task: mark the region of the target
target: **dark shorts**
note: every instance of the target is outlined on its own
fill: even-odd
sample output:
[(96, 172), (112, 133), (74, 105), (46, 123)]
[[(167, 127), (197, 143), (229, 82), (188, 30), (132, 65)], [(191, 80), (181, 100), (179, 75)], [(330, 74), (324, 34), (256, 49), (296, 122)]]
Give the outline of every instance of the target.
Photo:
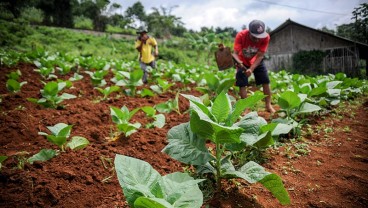
[[(257, 85), (265, 84), (269, 84), (270, 82), (270, 81), (267, 70), (263, 62), (261, 62), (259, 66), (255, 69), (253, 73), (255, 78), (256, 84)], [(237, 68), (236, 79), (236, 86), (240, 87), (244, 87), (249, 85), (248, 81), (248, 77), (245, 74), (242, 69)], [(247, 68), (249, 68), (248, 66)]]

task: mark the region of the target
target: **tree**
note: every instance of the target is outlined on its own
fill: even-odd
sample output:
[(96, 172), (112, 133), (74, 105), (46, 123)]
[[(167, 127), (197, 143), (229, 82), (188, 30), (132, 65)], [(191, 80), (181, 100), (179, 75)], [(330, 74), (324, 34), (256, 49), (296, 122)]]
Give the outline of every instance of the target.
[(21, 12), (23, 8), (32, 4), (33, 2), (34, 1), (16, 0), (0, 0), (0, 9), (2, 8), (8, 11), (12, 14), (14, 18), (16, 18), (20, 17)]
[(352, 12), (353, 14), (353, 19), (355, 20), (354, 25), (355, 29), (354, 38), (356, 40), (363, 43), (368, 43), (368, 3), (363, 3), (359, 5), (361, 6), (357, 8)]
[(74, 15), (84, 16), (89, 18), (93, 20), (94, 30), (101, 31), (105, 31), (106, 26), (108, 21), (108, 17), (104, 14), (109, 12), (107, 10), (110, 3), (110, 1), (108, 0), (80, 0), (74, 11)]
[(146, 19), (146, 13), (145, 13), (143, 4), (139, 1), (135, 3), (130, 7), (129, 6), (125, 12), (125, 17), (129, 19), (130, 19), (130, 23), (132, 27), (139, 27), (135, 24), (138, 23), (140, 26)]
[(325, 32), (335, 35), (335, 31), (333, 29), (329, 29), (325, 26), (323, 26), (320, 30), (324, 32)]
[(180, 28), (178, 27), (183, 26), (183, 22), (182, 24), (181, 19), (182, 18), (171, 15), (172, 9), (177, 7), (178, 6), (173, 6), (169, 8), (166, 8), (161, 6), (160, 9), (154, 7), (152, 8), (153, 12), (147, 16), (147, 20), (146, 20), (148, 27), (149, 30), (153, 32), (156, 36), (160, 37), (171, 38), (172, 32), (173, 32), (175, 28)]

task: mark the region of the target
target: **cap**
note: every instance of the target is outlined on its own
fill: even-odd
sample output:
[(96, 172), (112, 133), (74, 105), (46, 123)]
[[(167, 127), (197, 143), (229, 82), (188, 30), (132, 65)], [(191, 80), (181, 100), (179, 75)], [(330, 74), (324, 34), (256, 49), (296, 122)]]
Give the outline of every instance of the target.
[(147, 29), (144, 27), (142, 26), (138, 28), (136, 32), (136, 34), (140, 34), (144, 32), (147, 33), (148, 33)]
[(249, 26), (249, 30), (252, 36), (256, 37), (257, 38), (266, 38), (268, 34), (265, 30), (265, 25), (262, 21), (258, 20), (254, 20), (250, 22)]

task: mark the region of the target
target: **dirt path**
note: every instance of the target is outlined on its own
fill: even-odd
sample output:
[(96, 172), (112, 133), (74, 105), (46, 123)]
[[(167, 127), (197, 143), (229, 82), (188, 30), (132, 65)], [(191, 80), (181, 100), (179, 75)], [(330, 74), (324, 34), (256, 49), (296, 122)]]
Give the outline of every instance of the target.
[[(130, 109), (164, 102), (175, 97), (177, 91), (183, 87), (179, 84), (170, 92), (151, 98), (130, 97), (116, 93), (111, 95), (112, 99), (105, 101), (97, 101), (100, 95), (93, 87), (89, 77), (84, 73), (84, 79), (73, 84), (74, 88), (65, 91), (78, 96), (76, 99), (65, 101), (66, 108), (61, 110), (47, 109), (27, 101), (29, 97), (39, 98), (42, 85), (40, 78), (33, 70), (34, 66), (20, 63), (17, 67), (0, 69), (0, 94), (2, 95), (0, 121), (0, 155), (10, 156), (3, 164), (0, 174), (0, 207), (127, 207), (123, 194), (111, 162), (117, 153), (145, 160), (163, 175), (184, 169), (181, 163), (173, 160), (161, 151), (167, 143), (166, 138), (167, 131), (174, 126), (189, 120), (189, 114), (166, 113), (166, 126), (161, 129), (150, 129), (142, 128), (130, 137), (111, 142), (107, 139), (114, 130), (109, 108), (111, 106), (119, 107), (126, 106)], [(264, 166), (271, 172), (277, 173), (282, 177), (291, 197), (293, 207), (368, 207), (368, 130), (367, 99), (348, 103), (325, 116), (314, 117), (310, 120), (303, 141), (290, 141), (277, 148), (270, 149), (268, 154), (269, 160)], [(60, 122), (73, 124), (72, 136), (84, 136), (92, 143), (84, 150), (62, 152), (56, 157), (44, 163), (26, 164), (22, 170), (16, 168), (22, 160), (21, 151), (26, 158), (45, 148), (58, 149), (37, 132), (47, 131), (46, 126), (52, 126)], [(212, 203), (213, 207), (281, 207), (275, 199), (259, 185), (249, 185), (241, 181), (237, 182), (224, 182), (223, 193), (216, 203)], [(28, 81), (20, 93), (13, 95), (8, 93), (5, 87), (6, 74), (19, 68), (22, 73), (22, 81)], [(141, 112), (134, 117), (134, 122), (141, 122), (143, 127), (147, 122), (145, 115)], [(188, 102), (181, 97), (181, 113), (188, 109)], [(191, 90), (183, 93), (199, 95), (197, 91)], [(269, 114), (259, 111), (261, 116), (269, 119)], [(69, 76), (59, 77), (65, 80)]]

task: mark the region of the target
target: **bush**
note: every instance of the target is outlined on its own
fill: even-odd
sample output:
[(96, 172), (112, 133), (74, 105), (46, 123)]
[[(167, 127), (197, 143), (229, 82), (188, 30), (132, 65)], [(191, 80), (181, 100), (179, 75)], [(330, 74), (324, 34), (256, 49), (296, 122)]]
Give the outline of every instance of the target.
[(326, 55), (326, 52), (319, 50), (314, 50), (310, 51), (300, 51), (296, 53), (292, 56), (293, 66), (294, 71), (295, 73), (312, 75), (323, 74), (322, 65), (323, 60)]
[(86, 17), (82, 16), (79, 16), (74, 18), (74, 28), (81, 29), (87, 29), (92, 30), (93, 28), (93, 21), (90, 19)]
[(21, 18), (30, 23), (37, 24), (38, 24), (42, 23), (44, 16), (42, 11), (41, 10), (34, 7), (28, 7), (23, 10), (21, 14)]
[(113, 33), (122, 33), (123, 31), (123, 29), (119, 27), (110, 25), (108, 23), (106, 30), (106, 32)]

